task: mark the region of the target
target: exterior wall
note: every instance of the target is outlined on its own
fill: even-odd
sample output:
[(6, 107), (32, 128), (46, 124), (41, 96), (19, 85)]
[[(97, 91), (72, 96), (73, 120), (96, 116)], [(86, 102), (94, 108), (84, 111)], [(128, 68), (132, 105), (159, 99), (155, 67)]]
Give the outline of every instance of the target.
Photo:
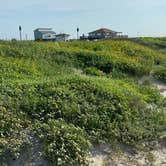
[(93, 33), (89, 34), (89, 38), (92, 39), (101, 39), (108, 38), (115, 37), (118, 35), (115, 33), (109, 33), (101, 32), (99, 33)]
[(41, 40), (42, 38), (42, 34), (40, 32), (36, 31), (34, 31), (35, 40)]
[(67, 41), (69, 37), (65, 36), (67, 37), (63, 36), (56, 36), (56, 41)]
[(57, 35), (56, 40), (57, 41), (65, 41), (66, 39), (65, 38), (60, 36), (59, 38)]
[(35, 41), (36, 40), (55, 40), (56, 38), (56, 33), (51, 33), (46, 31), (51, 31), (51, 29), (49, 28), (45, 29), (39, 28), (41, 29), (36, 29), (34, 32)]
[(49, 40), (56, 39), (56, 34), (46, 33), (47, 34), (43, 34), (42, 37), (43, 40)]

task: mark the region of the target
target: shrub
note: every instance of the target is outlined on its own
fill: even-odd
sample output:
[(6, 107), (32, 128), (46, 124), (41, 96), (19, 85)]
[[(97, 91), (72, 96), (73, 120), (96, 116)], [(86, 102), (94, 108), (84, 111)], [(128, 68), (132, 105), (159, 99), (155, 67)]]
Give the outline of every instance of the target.
[(156, 68), (153, 72), (153, 76), (157, 79), (162, 81), (166, 83), (166, 66), (160, 66)]
[(103, 76), (104, 75), (103, 71), (100, 70), (94, 67), (87, 67), (89, 68), (85, 68), (84, 71), (86, 74), (98, 76)]
[[(2, 156), (7, 152), (19, 154), (22, 146), (24, 146), (27, 129), (33, 130), (33, 124), (37, 134), (43, 142), (46, 155), (51, 160), (54, 165), (86, 164), (87, 149), (89, 144), (89, 140), (93, 142), (98, 141), (108, 141), (117, 140), (124, 143), (133, 144), (139, 141), (157, 138), (162, 131), (164, 131), (166, 125), (165, 114), (165, 100), (160, 96), (159, 91), (147, 86), (137, 85), (133, 78), (136, 76), (143, 76), (150, 73), (153, 68), (153, 63), (160, 62), (165, 60), (165, 55), (156, 51), (129, 41), (120, 41), (106, 40), (108, 41), (90, 42), (63, 42), (59, 44), (43, 42), (8, 42), (0, 41), (0, 87), (1, 91), (0, 98), (0, 120), (2, 121), (0, 125), (0, 155)], [(72, 73), (78, 69), (85, 71), (89, 76), (82, 75), (82, 73)], [(111, 73), (113, 77), (111, 80), (107, 76)], [(21, 135), (25, 129), (25, 137)], [(95, 77), (90, 76), (95, 75)]]
[(27, 134), (25, 131), (25, 130), (29, 124), (30, 124), (28, 120), (26, 119), (25, 114), (18, 115), (11, 110), (8, 109), (3, 106), (0, 106), (0, 147), (0, 165), (4, 165), (8, 163), (8, 158), (10, 157), (14, 159), (15, 158), (19, 157), (20, 153), (24, 146), (28, 144), (27, 139)]
[(36, 126), (35, 127), (38, 135), (43, 142), (44, 146), (44, 150), (47, 158), (52, 161), (53, 165), (58, 165), (62, 166), (71, 165), (88, 165), (87, 157), (89, 153), (88, 154), (88, 149), (90, 145), (89, 141), (87, 140), (83, 130), (74, 126), (75, 125), (68, 124), (63, 121), (52, 120), (47, 122), (49, 123), (47, 124), (36, 124)]

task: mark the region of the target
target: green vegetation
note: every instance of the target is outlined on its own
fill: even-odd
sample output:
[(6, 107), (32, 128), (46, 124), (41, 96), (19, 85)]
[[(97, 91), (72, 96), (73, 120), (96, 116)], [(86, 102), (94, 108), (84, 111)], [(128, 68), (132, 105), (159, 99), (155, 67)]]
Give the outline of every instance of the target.
[(84, 71), (86, 74), (98, 76), (103, 76), (104, 74), (104, 72), (94, 67), (88, 67), (84, 69)]
[(43, 140), (45, 152), (50, 160), (52, 161), (53, 165), (88, 165), (88, 163), (87, 159), (88, 153), (87, 149), (90, 145), (89, 141), (84, 138), (86, 138), (84, 132), (79, 128), (77, 128), (73, 125), (66, 124), (65, 122), (61, 121), (51, 120), (46, 124), (42, 124), (40, 123), (35, 126), (37, 131), (38, 136)]
[(140, 141), (157, 139), (166, 128), (166, 115), (165, 111), (166, 101), (155, 88), (149, 85), (139, 85), (137, 80), (141, 77), (153, 73), (155, 78), (165, 81), (165, 67), (163, 62), (166, 60), (166, 54), (131, 41), (105, 40), (107, 41), (89, 42), (77, 42), (79, 41), (55, 44), (57, 43), (17, 42), (16, 41), (8, 42), (0, 41), (0, 86), (1, 90), (0, 97), (0, 162), (5, 162), (5, 156), (9, 155), (17, 158), (21, 154), (23, 149), (28, 147), (29, 142), (24, 138), (35, 133), (37, 139), (41, 141), (43, 145), (43, 151), (47, 159), (51, 161), (52, 165), (70, 165), (75, 164), (84, 165), (88, 165), (87, 161), (88, 149), (91, 144), (102, 141), (111, 142), (115, 141), (133, 145)]
[(154, 49), (156, 49), (160, 51), (165, 52), (166, 48), (166, 38), (165, 37), (159, 38), (155, 38), (146, 37), (142, 38), (138, 38), (135, 40), (141, 44), (148, 46)]
[(153, 74), (155, 78), (162, 81), (166, 83), (166, 63), (165, 65), (159, 66), (155, 68)]
[(153, 154), (149, 152), (146, 156), (149, 162), (153, 165), (153, 164), (155, 161), (154, 155)]

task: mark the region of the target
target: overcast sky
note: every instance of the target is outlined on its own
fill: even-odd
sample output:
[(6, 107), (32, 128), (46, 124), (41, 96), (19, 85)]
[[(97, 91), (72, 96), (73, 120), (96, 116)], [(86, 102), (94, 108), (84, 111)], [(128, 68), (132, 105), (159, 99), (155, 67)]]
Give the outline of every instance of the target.
[(27, 33), (29, 38), (33, 39), (33, 29), (40, 27), (50, 27), (54, 29), (57, 34), (62, 32), (69, 33), (74, 36), (76, 36), (76, 28), (79, 27), (80, 29), (80, 34), (95, 30), (102, 27), (109, 28), (116, 31), (120, 31), (131, 36), (166, 36), (166, 0), (0, 0), (0, 38), (2, 39), (19, 38), (18, 27), (20, 25), (22, 25), (23, 31), (23, 38)]

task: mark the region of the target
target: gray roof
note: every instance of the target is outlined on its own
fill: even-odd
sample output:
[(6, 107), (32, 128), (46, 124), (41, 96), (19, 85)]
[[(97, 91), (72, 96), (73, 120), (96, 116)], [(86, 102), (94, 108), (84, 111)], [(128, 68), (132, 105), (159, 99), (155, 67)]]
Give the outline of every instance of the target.
[(52, 30), (52, 28), (38, 28), (33, 31), (45, 31)]
[(45, 34), (50, 33), (48, 34), (52, 33), (50, 34), (56, 34), (53, 30), (52, 32), (52, 28), (38, 28), (34, 30), (34, 32), (37, 31), (43, 34)]

